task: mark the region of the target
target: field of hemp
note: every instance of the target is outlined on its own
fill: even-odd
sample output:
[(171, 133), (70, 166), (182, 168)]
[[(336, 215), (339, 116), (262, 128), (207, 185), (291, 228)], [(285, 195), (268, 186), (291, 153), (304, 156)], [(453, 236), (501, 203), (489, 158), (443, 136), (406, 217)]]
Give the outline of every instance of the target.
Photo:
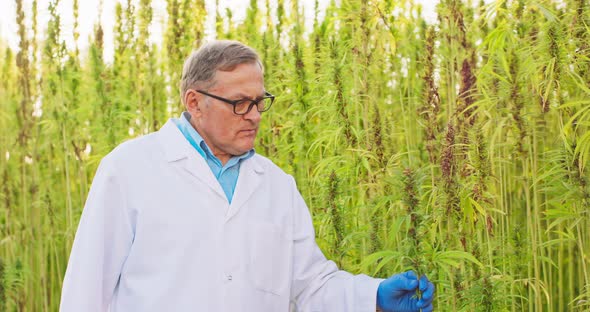
[[(327, 256), (349, 271), (383, 277), (409, 268), (428, 275), (437, 285), (436, 311), (590, 311), (590, 4), (589, 0), (464, 2), (456, 0), (443, 0), (436, 6), (437, 21), (427, 23), (413, 0), (334, 0), (320, 13), (317, 0), (251, 0), (244, 20), (236, 21), (231, 10), (206, 12), (204, 0), (167, 0), (161, 45), (148, 40), (155, 16), (150, 0), (125, 0), (116, 6), (115, 15), (113, 60), (105, 60), (104, 28), (97, 23), (90, 38), (79, 38), (78, 10), (83, 1), (73, 0), (74, 25), (67, 34), (62, 26), (58, 0), (50, 0), (48, 23), (40, 26), (37, 0), (26, 11), (22, 0), (15, 0), (19, 46), (14, 50), (0, 37), (0, 311), (57, 311), (69, 251), (92, 178), (101, 157), (123, 141), (158, 129), (169, 117), (177, 117), (182, 109), (177, 91), (182, 62), (189, 52), (209, 38), (238, 39), (256, 48), (264, 61), (267, 90), (278, 98), (263, 120), (256, 149), (294, 176), (314, 218), (318, 243)], [(303, 6), (314, 7), (313, 26), (305, 28)], [(65, 45), (65, 37), (87, 42), (88, 50)], [(208, 15), (214, 15), (215, 25), (208, 27), (205, 22)]]

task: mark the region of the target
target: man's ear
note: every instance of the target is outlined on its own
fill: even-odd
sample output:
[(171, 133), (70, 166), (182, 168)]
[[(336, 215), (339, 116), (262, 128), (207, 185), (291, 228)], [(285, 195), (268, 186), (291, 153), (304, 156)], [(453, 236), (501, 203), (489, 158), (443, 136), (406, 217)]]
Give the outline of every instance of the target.
[(201, 98), (197, 92), (194, 90), (190, 89), (185, 92), (184, 97), (184, 101), (186, 109), (191, 115), (194, 115), (200, 113), (202, 102), (201, 103)]

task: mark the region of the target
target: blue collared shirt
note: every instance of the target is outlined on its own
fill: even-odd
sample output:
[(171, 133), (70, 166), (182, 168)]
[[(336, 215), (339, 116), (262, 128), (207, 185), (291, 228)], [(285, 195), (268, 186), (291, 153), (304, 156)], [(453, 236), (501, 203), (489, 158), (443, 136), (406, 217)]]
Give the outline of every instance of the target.
[(254, 149), (251, 150), (241, 155), (231, 157), (228, 162), (223, 166), (221, 162), (211, 151), (203, 139), (190, 123), (191, 115), (187, 112), (183, 112), (181, 117), (177, 119), (173, 119), (178, 128), (189, 142), (206, 161), (225, 193), (229, 203), (231, 203), (239, 174), (240, 163), (245, 160), (253, 156), (255, 153)]

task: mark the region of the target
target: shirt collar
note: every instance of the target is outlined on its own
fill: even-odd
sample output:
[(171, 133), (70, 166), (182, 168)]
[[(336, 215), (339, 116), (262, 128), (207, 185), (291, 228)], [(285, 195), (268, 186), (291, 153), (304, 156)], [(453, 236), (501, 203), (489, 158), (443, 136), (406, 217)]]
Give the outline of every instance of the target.
[[(199, 133), (195, 129), (190, 122), (191, 115), (188, 112), (184, 111), (179, 119), (179, 121), (183, 129), (183, 132), (189, 141), (190, 143), (191, 139), (195, 144), (194, 146), (199, 152), (203, 157), (207, 158), (212, 159), (221, 164), (221, 162), (211, 151), (207, 144)], [(241, 155), (236, 156), (232, 156), (226, 165), (232, 165), (242, 160), (245, 160), (254, 156), (256, 150), (252, 149)], [(203, 153), (196, 147), (200, 147)]]

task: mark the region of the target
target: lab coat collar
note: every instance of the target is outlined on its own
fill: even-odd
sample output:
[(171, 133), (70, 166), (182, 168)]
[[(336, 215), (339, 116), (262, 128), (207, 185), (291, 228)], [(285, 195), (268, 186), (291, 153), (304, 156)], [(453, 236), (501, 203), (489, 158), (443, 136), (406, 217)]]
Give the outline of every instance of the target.
[[(158, 140), (163, 149), (166, 160), (171, 163), (177, 163), (187, 172), (207, 185), (220, 196), (226, 200), (226, 196), (205, 160), (190, 144), (179, 130), (171, 118), (158, 132)], [(262, 178), (260, 177), (265, 171), (259, 160), (256, 156), (243, 160), (240, 165), (240, 171), (233, 199), (227, 214), (227, 220), (235, 215), (240, 207), (248, 200), (261, 182)]]
[(194, 150), (190, 144), (184, 137), (172, 119), (169, 119), (164, 125), (158, 132), (158, 140), (162, 147), (165, 157), (168, 162), (174, 162), (187, 157), (192, 154), (190, 150)]
[[(169, 119), (158, 132), (159, 134), (159, 140), (164, 148), (164, 152), (166, 156), (166, 160), (169, 162), (173, 162), (189, 156), (193, 154), (194, 149), (180, 131), (172, 119)], [(265, 169), (255, 157), (251, 157), (243, 160), (242, 164), (247, 162), (256, 173), (264, 173)]]

